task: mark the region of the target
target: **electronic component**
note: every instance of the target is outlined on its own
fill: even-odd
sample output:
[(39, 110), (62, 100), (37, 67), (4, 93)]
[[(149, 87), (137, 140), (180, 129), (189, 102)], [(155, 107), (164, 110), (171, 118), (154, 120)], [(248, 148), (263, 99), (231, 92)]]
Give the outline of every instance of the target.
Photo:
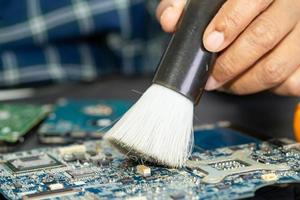
[(151, 175), (151, 171), (150, 167), (148, 167), (144, 165), (139, 165), (136, 167), (137, 173), (138, 173), (144, 177), (152, 176)]
[(129, 108), (133, 104), (129, 101), (113, 100), (73, 100), (61, 99), (57, 103), (53, 112), (46, 120), (41, 126), (38, 131), (40, 140), (44, 143), (69, 143), (75, 141), (79, 139), (83, 140), (90, 139), (98, 139), (102, 137), (104, 132), (106, 132)]
[(58, 197), (62, 197), (75, 194), (80, 192), (82, 190), (76, 189), (57, 189), (59, 190), (49, 191), (45, 191), (32, 194), (25, 195), (22, 199), (25, 200), (37, 200), (48, 199)]
[(23, 104), (0, 104), (0, 141), (12, 143), (19, 141), (22, 136), (23, 136), (28, 132), (43, 119), (50, 111), (50, 106), (43, 106)]
[(82, 153), (86, 152), (86, 148), (85, 145), (70, 145), (72, 146), (63, 147), (59, 148), (59, 153), (63, 155), (66, 154)]
[(176, 200), (181, 200), (185, 199), (185, 194), (181, 192), (178, 192), (170, 195), (171, 199)]
[(48, 186), (50, 190), (56, 190), (63, 189), (64, 188), (63, 184), (59, 183), (53, 183), (55, 184), (51, 184)]
[(32, 155), (24, 157), (17, 158), (15, 159), (9, 160), (4, 164), (8, 167), (15, 173), (19, 173), (26, 172), (35, 171), (48, 168), (60, 167), (64, 165), (60, 164), (62, 163), (45, 153), (41, 153), (43, 154), (36, 155)]
[(72, 162), (76, 160), (76, 158), (74, 154), (64, 154), (63, 159), (64, 161), (68, 162)]
[[(126, 157), (104, 140), (98, 140), (83, 142), (79, 148), (69, 147), (45, 148), (0, 155), (0, 192), (6, 198), (11, 200), (22, 199), (107, 199), (197, 199), (205, 200), (220, 199), (240, 199), (252, 197), (259, 188), (275, 184), (300, 183), (300, 151), (296, 150), (299, 144), (291, 141), (281, 147), (268, 142), (264, 142), (253, 139), (252, 143), (239, 143), (251, 140), (247, 135), (246, 140), (242, 139), (244, 135), (236, 131), (232, 131), (228, 128), (212, 126), (204, 129), (195, 129), (195, 148), (186, 166), (181, 169), (172, 169), (139, 160), (132, 157)], [(226, 141), (218, 144), (218, 148), (209, 147), (205, 149), (202, 143), (214, 144), (207, 140), (213, 139), (222, 134), (227, 134), (230, 139), (229, 144), (234, 146), (226, 146)], [(84, 149), (84, 151), (75, 151), (78, 149)], [(199, 138), (203, 138), (201, 143)]]
[(94, 176), (95, 175), (95, 171), (91, 169), (87, 168), (82, 168), (84, 169), (77, 169), (65, 171), (74, 179), (82, 179)]

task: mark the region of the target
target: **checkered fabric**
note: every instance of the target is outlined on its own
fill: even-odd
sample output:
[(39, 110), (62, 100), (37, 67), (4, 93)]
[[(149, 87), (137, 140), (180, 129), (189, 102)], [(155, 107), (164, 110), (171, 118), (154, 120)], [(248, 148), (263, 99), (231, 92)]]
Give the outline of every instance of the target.
[(153, 0), (37, 0), (0, 0), (0, 87), (13, 86), (23, 84), (33, 84), (44, 82), (79, 81), (77, 80), (88, 81), (114, 73), (130, 74), (153, 73), (164, 46), (162, 33), (154, 17), (154, 12), (157, 2)]

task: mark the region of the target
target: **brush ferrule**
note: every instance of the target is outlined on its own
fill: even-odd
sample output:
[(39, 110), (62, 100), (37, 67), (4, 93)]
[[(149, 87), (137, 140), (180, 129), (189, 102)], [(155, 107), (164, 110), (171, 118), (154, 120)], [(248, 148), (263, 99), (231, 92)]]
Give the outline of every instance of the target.
[(224, 0), (190, 0), (187, 5), (179, 23), (178, 22), (178, 27), (175, 33), (172, 37), (166, 50), (161, 60), (153, 81), (154, 83), (162, 85), (171, 89), (189, 98), (193, 103), (197, 104), (199, 101), (203, 91), (212, 67), (216, 59), (216, 54), (207, 51), (204, 47), (202, 41), (203, 35), (206, 28), (209, 23), (224, 2)]

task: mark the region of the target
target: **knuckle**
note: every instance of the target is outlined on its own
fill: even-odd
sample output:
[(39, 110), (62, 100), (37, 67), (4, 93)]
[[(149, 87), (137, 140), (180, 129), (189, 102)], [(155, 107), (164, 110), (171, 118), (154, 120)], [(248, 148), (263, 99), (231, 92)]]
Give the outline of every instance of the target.
[(268, 50), (274, 47), (277, 42), (279, 33), (279, 30), (276, 25), (272, 20), (264, 18), (260, 18), (256, 23), (249, 27), (249, 33), (248, 37), (246, 37), (248, 41), (252, 46), (259, 47), (265, 50)]
[(273, 1), (274, 0), (256, 0), (256, 2), (257, 6), (261, 9), (259, 10), (263, 10), (267, 8)]
[(223, 82), (226, 81), (234, 76), (236, 73), (235, 65), (232, 58), (228, 56), (222, 56), (221, 58), (220, 56), (218, 60), (217, 58), (216, 64), (214, 70), (216, 72), (214, 77), (218, 80), (217, 81)]
[(296, 97), (300, 96), (300, 82), (299, 77), (295, 78), (297, 77), (293, 78), (295, 77), (291, 77), (287, 82), (286, 84), (288, 85), (286, 86), (288, 94), (292, 96), (298, 96)]
[(232, 12), (225, 16), (225, 20), (224, 21), (229, 30), (233, 29), (234, 30), (240, 27), (241, 25), (241, 20), (243, 17), (241, 13), (235, 10), (232, 11)]
[(263, 67), (262, 73), (260, 75), (261, 78), (260, 79), (263, 85), (270, 87), (275, 86), (285, 80), (284, 65), (283, 66), (280, 62), (268, 61), (270, 62), (266, 62), (266, 63)]

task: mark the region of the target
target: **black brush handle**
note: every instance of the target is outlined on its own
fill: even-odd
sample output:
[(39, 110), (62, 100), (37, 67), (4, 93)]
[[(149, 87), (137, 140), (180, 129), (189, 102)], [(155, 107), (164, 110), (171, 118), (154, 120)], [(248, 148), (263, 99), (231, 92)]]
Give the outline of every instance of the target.
[(196, 104), (198, 103), (202, 94), (212, 67), (216, 59), (216, 54), (207, 51), (204, 47), (202, 41), (203, 35), (206, 28), (209, 23), (213, 18), (225, 1), (226, 0), (189, 0), (176, 30), (161, 60), (152, 83), (162, 85), (180, 93), (188, 98)]

